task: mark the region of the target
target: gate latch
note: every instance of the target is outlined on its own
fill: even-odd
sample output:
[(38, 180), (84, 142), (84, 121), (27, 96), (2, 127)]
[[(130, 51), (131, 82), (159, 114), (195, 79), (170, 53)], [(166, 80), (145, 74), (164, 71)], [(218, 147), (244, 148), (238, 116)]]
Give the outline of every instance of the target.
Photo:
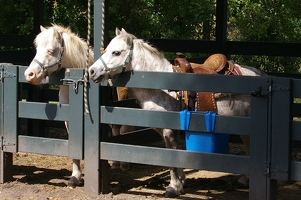
[(60, 79), (60, 81), (63, 81), (64, 86), (65, 85), (73, 85), (73, 89), (75, 92), (76, 94), (78, 91), (78, 86), (79, 84), (83, 84), (84, 82), (85, 81), (81, 78), (77, 79), (79, 80), (70, 79), (72, 78), (68, 78), (66, 79)]

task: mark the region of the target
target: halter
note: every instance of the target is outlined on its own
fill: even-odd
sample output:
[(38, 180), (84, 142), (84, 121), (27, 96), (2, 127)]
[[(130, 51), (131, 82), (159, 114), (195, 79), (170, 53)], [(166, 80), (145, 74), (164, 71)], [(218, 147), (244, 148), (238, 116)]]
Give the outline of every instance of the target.
[(58, 65), (58, 69), (56, 71), (60, 70), (61, 66), (61, 62), (64, 51), (64, 40), (61, 36), (62, 40), (62, 42), (60, 50), (60, 53), (58, 58), (57, 61), (49, 65), (46, 65), (46, 66), (42, 63), (36, 59), (33, 59), (33, 61), (37, 63), (42, 69), (45, 73), (47, 77), (48, 75), (48, 69), (49, 69), (57, 65)]
[(123, 63), (123, 64), (110, 68), (107, 65), (102, 58), (102, 55), (99, 59), (102, 63), (104, 66), (106, 72), (108, 72), (108, 76), (110, 80), (111, 79), (114, 77), (109, 73), (113, 72), (117, 72), (115, 71), (120, 70), (121, 72), (125, 72), (128, 64), (130, 63), (132, 57), (133, 51), (133, 43), (128, 54), (124, 62)]

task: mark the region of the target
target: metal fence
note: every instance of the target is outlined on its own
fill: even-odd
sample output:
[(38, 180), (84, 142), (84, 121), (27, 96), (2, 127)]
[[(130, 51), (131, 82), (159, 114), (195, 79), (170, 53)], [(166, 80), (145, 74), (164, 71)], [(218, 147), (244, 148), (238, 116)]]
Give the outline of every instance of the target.
[[(216, 154), (176, 150), (140, 145), (148, 142), (147, 135), (152, 134), (149, 129), (118, 137), (108, 137), (108, 127), (105, 125), (110, 123), (146, 127), (168, 128), (181, 130), (179, 112), (169, 112), (147, 111), (135, 108), (126, 108), (113, 105), (108, 96), (109, 87), (90, 83), (88, 98), (90, 113), (84, 114), (83, 86), (79, 84), (78, 91), (74, 90), (72, 84), (69, 88), (70, 96), (70, 105), (63, 105), (46, 102), (37, 102), (28, 100), (22, 91), (27, 84), (23, 77), (25, 67), (4, 64), (0, 66), (1, 72), (0, 92), (1, 102), (1, 160), (1, 183), (11, 179), (12, 153), (21, 152), (26, 152), (62, 156), (78, 159), (85, 159), (85, 193), (95, 195), (95, 191), (102, 192), (108, 192), (108, 167), (107, 160), (114, 160), (163, 166), (210, 170), (242, 174), (250, 176), (250, 199), (275, 199), (277, 194), (276, 180), (286, 180), (301, 181), (301, 162), (292, 159), (291, 154), (292, 150), (300, 140), (301, 122), (295, 119), (301, 116), (301, 105), (293, 101), (301, 96), (301, 80), (293, 78), (269, 76), (257, 77), (222, 76), (190, 74), (179, 74), (147, 72), (125, 73), (119, 76), (114, 82), (115, 86), (137, 87), (155, 89), (190, 90), (248, 94), (251, 98), (251, 115), (247, 117), (225, 116), (217, 116), (214, 132), (238, 135), (246, 135), (251, 137), (250, 156), (242, 156), (226, 154)], [(28, 131), (27, 134), (20, 134), (20, 123), (21, 119), (51, 121), (70, 121), (70, 134), (67, 140), (35, 136)], [(204, 114), (191, 114), (190, 131), (201, 131), (205, 133)], [(84, 71), (72, 69), (69, 73), (64, 73), (51, 80), (51, 83), (60, 84), (62, 77), (77, 80), (83, 77)], [(138, 137), (145, 133), (142, 138)], [(153, 83), (155, 77), (157, 81)]]
[[(115, 160), (154, 165), (199, 169), (228, 172), (248, 175), (250, 179), (249, 199), (277, 199), (277, 180), (284, 180), (301, 181), (301, 162), (292, 159), (292, 150), (300, 144), (301, 122), (296, 119), (301, 117), (301, 104), (294, 101), (301, 97), (301, 80), (296, 78), (271, 76), (261, 77), (233, 77), (206, 75), (139, 72), (134, 74), (126, 73), (118, 77), (115, 81), (115, 86), (138, 87), (162, 89), (206, 91), (236, 93), (247, 94), (251, 96), (251, 117), (239, 117), (217, 116), (215, 132), (238, 135), (246, 135), (251, 137), (250, 156), (241, 156), (226, 154), (213, 154), (149, 147), (140, 145), (148, 141), (146, 135), (153, 134), (149, 129), (115, 138), (108, 138), (108, 123), (125, 124), (137, 126), (180, 129), (179, 112), (164, 112), (146, 111), (134, 108), (126, 108), (111, 105), (108, 93), (109, 87), (90, 83), (88, 90), (89, 114), (84, 114), (83, 91), (83, 86), (79, 85), (78, 92), (74, 91), (72, 85), (69, 87), (70, 99), (69, 105), (62, 105), (46, 102), (42, 102), (34, 96), (44, 96), (25, 82), (23, 75), (25, 67), (4, 64), (0, 64), (0, 148), (0, 182), (6, 182), (12, 178), (12, 153), (23, 152), (63, 156), (85, 160), (85, 192), (90, 195), (96, 192), (108, 192), (108, 178), (109, 170), (107, 160)], [(221, 52), (228, 54), (249, 55), (265, 55), (300, 56), (300, 43), (268, 43), (234, 42), (225, 40), (226, 28), (226, 1), (218, 0), (217, 11), (218, 29), (217, 41), (205, 41), (149, 40), (163, 51), (176, 51), (214, 53)], [(34, 126), (35, 120), (50, 121), (70, 121), (70, 134), (68, 139), (57, 139), (41, 136)], [(94, 30), (95, 58), (100, 56), (100, 41), (102, 30), (98, 22), (102, 20), (102, 0), (94, 0)], [(57, 84), (64, 84), (59, 80), (65, 77), (76, 80), (83, 78), (83, 70), (72, 69), (69, 73), (62, 73), (50, 82)], [(206, 131), (201, 123), (205, 117), (201, 114), (192, 114), (189, 130), (194, 131)], [(21, 121), (25, 120), (28, 128), (27, 134), (20, 134)], [(33, 91), (23, 94), (26, 88)], [(160, 117), (160, 121), (152, 120)], [(154, 83), (154, 76), (158, 81)], [(146, 159), (148, 156), (155, 159)], [(132, 143), (134, 137), (136, 144)]]

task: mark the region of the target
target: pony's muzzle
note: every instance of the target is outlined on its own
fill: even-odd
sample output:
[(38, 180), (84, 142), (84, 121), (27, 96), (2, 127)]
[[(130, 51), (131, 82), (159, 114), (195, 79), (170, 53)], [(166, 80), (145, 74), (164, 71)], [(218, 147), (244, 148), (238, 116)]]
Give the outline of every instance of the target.
[(36, 78), (37, 77), (35, 72), (33, 71), (28, 71), (26, 70), (24, 74), (24, 76), (27, 82), (32, 83), (33, 83)]
[(39, 85), (44, 77), (43, 78), (43, 74), (41, 75), (33, 68), (29, 66), (25, 71), (24, 73), (24, 77), (28, 83), (29, 83), (33, 85)]
[(104, 78), (105, 80), (105, 71), (101, 70), (103, 71), (99, 71), (99, 69), (95, 67), (91, 66), (93, 67), (90, 67), (88, 71), (89, 73), (89, 78), (95, 82), (96, 83), (103, 81)]

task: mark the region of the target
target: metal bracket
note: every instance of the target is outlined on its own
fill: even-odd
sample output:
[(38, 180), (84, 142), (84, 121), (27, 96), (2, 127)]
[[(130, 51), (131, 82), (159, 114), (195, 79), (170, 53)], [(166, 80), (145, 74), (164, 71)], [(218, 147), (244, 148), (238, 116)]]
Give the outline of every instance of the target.
[(73, 85), (73, 89), (75, 92), (76, 94), (78, 91), (78, 86), (79, 84), (83, 84), (84, 82), (85, 81), (81, 78), (77, 80), (75, 80), (71, 78), (68, 78), (64, 79), (60, 79), (60, 81), (63, 81), (64, 86), (65, 85)]
[(271, 173), (288, 173), (288, 170), (280, 168), (276, 166), (272, 166), (271, 171)]
[(9, 78), (16, 77), (16, 74), (9, 72), (5, 71), (3, 66), (1, 66), (0, 69), (0, 81), (3, 82), (4, 82), (4, 78)]
[(279, 92), (284, 91), (289, 91), (289, 88), (282, 85), (276, 84), (274, 84), (272, 90), (272, 91), (276, 92), (274, 91), (281, 91)]
[(16, 144), (17, 143), (6, 141), (4, 139), (2, 135), (0, 138), (0, 149), (3, 150), (3, 147), (6, 146), (15, 146)]
[(262, 87), (260, 86), (258, 87), (257, 88), (257, 89), (252, 91), (251, 94), (252, 96), (257, 97), (264, 97), (265, 96), (262, 91)]

